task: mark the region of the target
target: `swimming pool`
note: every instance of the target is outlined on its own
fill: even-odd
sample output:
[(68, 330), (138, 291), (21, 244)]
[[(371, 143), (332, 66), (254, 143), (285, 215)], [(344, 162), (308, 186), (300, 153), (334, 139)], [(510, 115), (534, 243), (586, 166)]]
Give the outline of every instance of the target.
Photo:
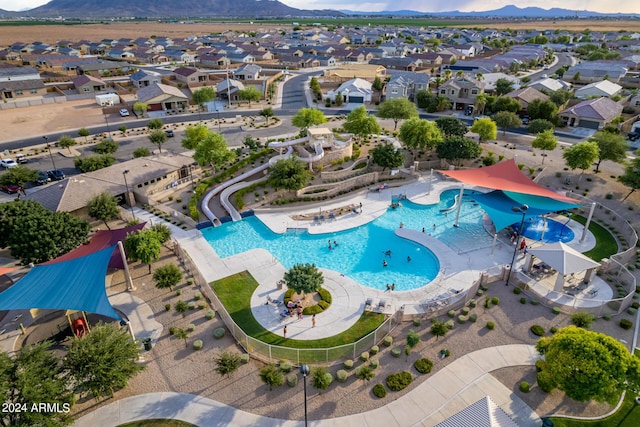
[[(438, 259), (430, 250), (416, 243), (398, 237), (393, 233), (402, 221), (404, 228), (420, 230), (424, 227), (426, 231), (453, 247), (465, 243), (477, 245), (480, 238), (484, 244), (491, 244), (491, 239), (482, 228), (482, 209), (466, 197), (463, 202), (458, 227), (453, 227), (455, 211), (445, 213), (440, 211), (452, 206), (457, 190), (442, 192), (440, 204), (423, 206), (404, 200), (400, 208), (390, 209), (382, 216), (368, 224), (341, 232), (313, 235), (303, 231), (289, 231), (283, 234), (272, 233), (257, 217), (246, 218), (241, 221), (226, 223), (219, 227), (212, 227), (202, 230), (203, 235), (219, 256), (224, 258), (256, 248), (265, 248), (287, 269), (298, 263), (313, 263), (320, 267), (335, 270), (369, 287), (384, 290), (387, 284), (395, 283), (397, 290), (407, 290), (419, 288), (427, 284), (437, 276), (440, 266)], [(390, 256), (385, 255), (385, 251), (391, 251)], [(387, 261), (387, 267), (383, 266), (383, 261)]]
[[(557, 242), (559, 241), (565, 243), (574, 239), (574, 233), (567, 224), (570, 219), (568, 219), (563, 223), (550, 219), (537, 216), (524, 221), (524, 231), (523, 235), (527, 238), (534, 240), (548, 242)], [(520, 223), (518, 223), (511, 226), (517, 231), (519, 230)]]

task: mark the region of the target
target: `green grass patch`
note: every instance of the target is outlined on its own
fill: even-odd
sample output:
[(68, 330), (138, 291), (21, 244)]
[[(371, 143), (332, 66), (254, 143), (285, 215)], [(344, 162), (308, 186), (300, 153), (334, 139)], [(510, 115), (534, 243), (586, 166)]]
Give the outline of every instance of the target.
[(598, 420), (590, 420), (586, 421), (560, 418), (555, 417), (551, 418), (555, 427), (635, 427), (640, 425), (640, 405), (635, 403), (635, 393), (627, 392), (624, 400), (618, 411), (614, 414), (608, 417)]
[[(594, 248), (584, 253), (584, 255), (598, 262), (599, 262), (604, 258), (608, 258), (618, 252), (618, 245), (616, 240), (610, 232), (600, 225), (592, 221), (590, 222), (589, 229), (593, 234), (597, 243)], [(582, 225), (586, 224), (586, 218), (582, 216), (573, 214), (572, 219), (582, 224)]]
[(178, 420), (156, 419), (151, 420), (146, 420), (136, 421), (124, 424), (119, 425), (118, 427), (197, 427), (196, 425), (186, 422)]
[(356, 323), (349, 329), (333, 336), (314, 340), (304, 340), (286, 339), (267, 330), (256, 320), (252, 313), (250, 303), (251, 297), (258, 285), (257, 281), (246, 271), (215, 281), (210, 284), (236, 324), (240, 326), (246, 334), (263, 342), (284, 347), (295, 348), (329, 348), (352, 343), (372, 332), (384, 322), (384, 315), (380, 313), (364, 312)]

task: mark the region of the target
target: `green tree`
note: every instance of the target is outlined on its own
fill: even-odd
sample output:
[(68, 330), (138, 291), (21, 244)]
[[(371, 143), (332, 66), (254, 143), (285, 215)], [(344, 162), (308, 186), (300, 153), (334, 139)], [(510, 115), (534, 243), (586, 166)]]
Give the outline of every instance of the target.
[(516, 99), (509, 97), (504, 96), (500, 96), (493, 101), (491, 105), (491, 110), (493, 113), (497, 113), (501, 111), (508, 111), (514, 113), (516, 113), (522, 109), (521, 105)]
[(162, 223), (156, 223), (149, 227), (149, 229), (157, 233), (161, 244), (165, 244), (166, 243), (170, 240), (172, 233), (170, 227)]
[(99, 154), (111, 154), (117, 151), (119, 147), (117, 143), (111, 139), (104, 139), (93, 147), (93, 151)]
[(378, 76), (376, 76), (373, 81), (372, 88), (373, 89), (378, 93), (378, 101), (380, 101), (381, 97), (382, 89), (383, 91), (384, 85), (382, 79)]
[(405, 145), (405, 146), (413, 151), (414, 159), (416, 150), (428, 150), (435, 148), (444, 138), (443, 134), (439, 126), (435, 122), (414, 117), (406, 121), (402, 124), (399, 133), (399, 138)]
[(601, 162), (607, 160), (619, 163), (624, 162), (627, 156), (628, 144), (623, 136), (618, 134), (608, 132), (604, 132), (597, 132), (588, 139), (588, 140), (596, 143), (599, 149), (595, 172), (598, 173)]
[(316, 367), (312, 369), (312, 373), (311, 384), (312, 386), (320, 391), (325, 390), (330, 386), (333, 380), (332, 376), (325, 367), (319, 366), (321, 367)]
[(113, 165), (116, 161), (115, 157), (109, 154), (102, 154), (104, 155), (91, 156), (83, 158), (76, 158), (74, 161), (74, 166), (83, 172), (90, 172), (102, 169)]
[(432, 324), (430, 331), (435, 337), (436, 335), (436, 341), (437, 339), (438, 341), (439, 337), (444, 337), (448, 331), (449, 330), (444, 322), (442, 322), (435, 320)]
[(495, 114), (494, 120), (497, 126), (503, 130), (503, 135), (505, 135), (507, 129), (520, 127), (522, 125), (522, 121), (520, 119), (515, 113), (508, 111), (501, 111)]
[[(67, 426), (73, 422), (71, 415), (65, 409), (70, 410), (74, 401), (74, 394), (68, 387), (65, 372), (60, 362), (48, 348), (51, 343), (46, 341), (35, 345), (24, 347), (19, 350), (15, 358), (10, 357), (4, 352), (0, 353), (0, 393), (3, 397), (3, 404), (10, 404), (25, 410), (6, 410), (0, 413), (0, 424), (4, 426), (19, 427), (41, 426), (54, 427)], [(51, 404), (58, 404), (61, 410), (57, 412), (43, 412), (30, 410), (34, 406), (44, 402)]]
[(476, 114), (484, 114), (484, 111), (487, 104), (487, 96), (482, 93), (477, 95), (474, 101), (474, 103)]
[(621, 183), (630, 188), (630, 192), (624, 197), (623, 201), (627, 199), (631, 194), (640, 188), (640, 152), (636, 151), (636, 158), (632, 159), (625, 167), (623, 175), (619, 176), (618, 179)]
[(429, 91), (425, 90), (421, 90), (416, 93), (416, 99), (418, 108), (423, 108), (423, 109), (427, 108), (430, 103), (431, 99), (434, 97)]
[(173, 286), (175, 286), (182, 280), (183, 276), (181, 269), (174, 264), (166, 264), (159, 267), (155, 270), (153, 275), (153, 279), (156, 283), (156, 287), (160, 289), (168, 288), (170, 291)]
[(85, 337), (74, 337), (68, 347), (64, 362), (64, 366), (74, 380), (74, 391), (78, 393), (89, 392), (97, 399), (104, 397), (113, 397), (114, 391), (124, 388), (132, 378), (144, 368), (138, 364), (139, 350), (138, 344), (133, 340), (127, 328), (113, 323), (100, 323), (92, 327), (91, 331)]
[[(188, 342), (189, 332), (183, 328), (175, 328), (174, 331), (173, 335), (178, 339), (182, 339), (183, 340), (185, 344), (185, 348), (189, 347), (188, 346)], [(178, 309), (178, 304), (176, 304), (176, 311), (183, 313), (183, 317), (184, 317), (184, 313), (187, 309), (186, 304), (183, 300), (178, 302), (184, 304), (180, 306), (180, 309)]]
[(378, 108), (377, 114), (379, 118), (388, 119), (392, 119), (394, 122), (394, 132), (397, 128), (398, 122), (401, 120), (406, 120), (418, 116), (416, 105), (412, 102), (405, 98), (394, 98), (385, 101), (380, 104)]
[(288, 158), (279, 160), (273, 165), (271, 166), (269, 174), (269, 184), (277, 189), (282, 188), (289, 190), (295, 190), (303, 188), (310, 178), (310, 174), (304, 163), (294, 156)]
[(553, 129), (549, 129), (537, 134), (535, 138), (532, 142), (532, 147), (539, 149), (543, 151), (543, 156), (542, 165), (546, 157), (545, 151), (549, 150), (553, 150), (557, 147), (558, 143), (558, 138), (554, 134)]
[(296, 264), (284, 274), (284, 281), (289, 289), (294, 289), (296, 293), (300, 294), (317, 292), (321, 288), (324, 281), (323, 275), (314, 264), (305, 263), (307, 264)]
[(437, 146), (436, 151), (440, 158), (452, 161), (466, 159), (474, 159), (481, 155), (482, 150), (478, 143), (468, 138), (453, 136), (451, 137), (445, 138), (444, 142)]
[(586, 329), (590, 328), (593, 323), (595, 319), (594, 315), (588, 312), (575, 312), (570, 316), (572, 324), (577, 327)]
[(361, 106), (349, 112), (343, 125), (344, 130), (357, 136), (363, 138), (369, 135), (381, 133), (381, 128), (375, 116), (369, 114), (364, 106)]
[(200, 125), (194, 126), (191, 125), (186, 127), (184, 133), (184, 137), (181, 143), (184, 148), (188, 150), (194, 150), (199, 143), (211, 135), (214, 132), (210, 130), (204, 125)]
[(249, 108), (251, 105), (251, 101), (256, 102), (261, 99), (263, 94), (259, 90), (252, 86), (247, 86), (246, 88), (238, 91), (239, 98), (248, 101)]
[(559, 330), (551, 337), (541, 338), (536, 345), (536, 349), (544, 358), (538, 365), (541, 369), (537, 376), (543, 376), (551, 388), (559, 388), (569, 397), (580, 402), (595, 400), (601, 402), (612, 402), (618, 399), (621, 391), (626, 389), (636, 392), (640, 386), (640, 360), (627, 350), (625, 346), (614, 338), (601, 333), (593, 332), (572, 326), (568, 326)]
[(88, 129), (83, 127), (78, 130), (78, 135), (85, 138), (85, 144), (87, 141), (88, 143), (87, 138), (91, 133)]
[(23, 188), (26, 183), (36, 180), (38, 176), (38, 172), (21, 165), (8, 169), (0, 176), (0, 184), (7, 185), (17, 185)]
[(568, 91), (563, 89), (559, 89), (550, 94), (550, 101), (554, 103), (555, 105), (559, 107), (563, 105), (570, 99), (571, 99), (571, 93)]
[(468, 132), (468, 128), (466, 124), (460, 119), (455, 117), (448, 116), (446, 117), (441, 117), (435, 120), (436, 125), (437, 125), (445, 136), (464, 136)]
[(269, 124), (269, 120), (270, 118), (275, 116), (274, 110), (270, 107), (268, 107), (261, 110), (260, 110), (258, 114), (262, 117), (264, 117), (267, 125)]
[(584, 141), (564, 150), (563, 153), (563, 158), (567, 166), (571, 169), (582, 169), (581, 177), (585, 170), (595, 163), (599, 156), (599, 149), (597, 143), (592, 141)]
[(86, 241), (91, 228), (89, 224), (65, 212), (52, 212), (35, 201), (17, 200), (11, 203), (0, 203), (0, 248), (9, 247), (11, 256), (20, 260), (22, 264), (39, 263), (48, 261), (75, 249)]
[(399, 167), (404, 164), (404, 156), (402, 152), (394, 147), (393, 144), (387, 143), (379, 144), (370, 151), (372, 162), (383, 168), (383, 172), (387, 168), (394, 168)]
[(553, 130), (555, 127), (553, 123), (547, 120), (543, 119), (534, 119), (536, 120), (531, 120), (527, 128), (527, 131), (532, 134), (537, 134), (543, 132), (547, 130)]
[(310, 81), (310, 88), (314, 95), (315, 95), (316, 99), (318, 99), (322, 96), (321, 87), (321, 86), (317, 78), (318, 77), (313, 76)]
[(151, 151), (148, 148), (144, 147), (139, 147), (133, 151), (133, 154), (134, 158), (147, 157), (151, 155)]
[(195, 148), (194, 159), (201, 165), (209, 164), (215, 169), (216, 165), (221, 165), (227, 162), (232, 162), (235, 160), (236, 156), (235, 152), (229, 150), (226, 141), (222, 135), (214, 132), (210, 132), (207, 137), (199, 142)]
[(119, 217), (118, 201), (113, 195), (108, 192), (103, 192), (93, 197), (88, 201), (87, 206), (88, 213), (92, 218), (103, 221), (106, 227), (110, 230), (108, 223), (108, 221), (115, 219)]
[(147, 125), (148, 129), (153, 130), (161, 130), (164, 125), (164, 124), (161, 119), (157, 118), (152, 118), (154, 119), (150, 119)]
[(497, 95), (500, 96), (504, 95), (514, 90), (514, 83), (508, 79), (504, 78), (500, 78), (496, 80), (495, 85), (495, 90)]
[(328, 122), (323, 112), (314, 108), (302, 108), (293, 116), (292, 121), (292, 125), (301, 129), (301, 133), (306, 134), (306, 130), (310, 127), (316, 125), (322, 124)]
[(558, 109), (557, 105), (553, 101), (547, 100), (536, 99), (527, 105), (527, 112), (531, 120), (542, 119), (546, 120), (552, 123), (556, 123), (557, 119), (557, 115)]
[(240, 355), (234, 352), (230, 352), (224, 351), (218, 357), (214, 358), (214, 362), (216, 366), (216, 372), (222, 376), (229, 376), (238, 369), (241, 364), (241, 360)]
[(148, 111), (149, 107), (148, 103), (142, 102), (135, 102), (132, 109), (136, 114), (142, 116), (140, 117), (144, 117), (145, 113)]
[(166, 142), (168, 137), (164, 131), (160, 129), (156, 129), (151, 132), (148, 136), (148, 138), (150, 142), (158, 147), (160, 154), (162, 151), (162, 145)]
[(193, 102), (198, 105), (198, 113), (200, 117), (201, 112), (204, 108), (204, 103), (210, 102), (216, 98), (216, 92), (214, 88), (210, 86), (206, 86), (194, 91), (192, 95)]
[(489, 140), (495, 140), (497, 137), (497, 126), (495, 122), (489, 118), (479, 118), (481, 119), (475, 120), (471, 128), (471, 132), (478, 133), (480, 140), (486, 141)]
[(260, 377), (263, 382), (268, 386), (270, 391), (272, 391), (274, 387), (278, 387), (284, 384), (284, 376), (283, 372), (279, 369), (272, 363), (268, 364), (260, 370)]
[(57, 145), (62, 148), (67, 148), (69, 152), (70, 154), (71, 152), (70, 148), (76, 145), (77, 143), (74, 138), (73, 138), (68, 135), (63, 135), (58, 142)]
[(159, 234), (152, 230), (142, 230), (136, 233), (129, 234), (123, 242), (127, 255), (131, 261), (136, 261), (140, 260), (144, 264), (148, 264), (149, 274), (151, 273), (151, 264), (159, 259), (162, 246), (161, 237)]

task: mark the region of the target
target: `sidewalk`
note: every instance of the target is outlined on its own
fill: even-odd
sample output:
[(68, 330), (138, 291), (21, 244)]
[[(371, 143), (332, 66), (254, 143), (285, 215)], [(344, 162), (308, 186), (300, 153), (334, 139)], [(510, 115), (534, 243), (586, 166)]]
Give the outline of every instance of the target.
[[(420, 385), (400, 398), (372, 411), (333, 419), (309, 421), (309, 425), (317, 427), (332, 427), (336, 425), (378, 427), (433, 426), (481, 399), (487, 395), (521, 427), (540, 426), (542, 422), (539, 416), (511, 391), (491, 375), (491, 371), (510, 366), (533, 365), (538, 357), (534, 347), (527, 345), (508, 345), (481, 350), (465, 355), (431, 376)], [(74, 427), (113, 427), (136, 420), (155, 419), (177, 419), (200, 426), (261, 426), (298, 427), (304, 425), (303, 421), (283, 420), (260, 416), (236, 409), (216, 401), (189, 394), (165, 392), (146, 394), (119, 400), (80, 418), (74, 423)]]

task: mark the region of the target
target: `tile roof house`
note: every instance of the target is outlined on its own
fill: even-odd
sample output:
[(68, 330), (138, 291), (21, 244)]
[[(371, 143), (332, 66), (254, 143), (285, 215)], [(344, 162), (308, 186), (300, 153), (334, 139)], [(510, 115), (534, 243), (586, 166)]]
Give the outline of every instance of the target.
[(505, 96), (515, 99), (521, 104), (523, 110), (526, 110), (529, 104), (533, 101), (537, 99), (544, 101), (548, 100), (549, 96), (535, 89), (530, 87), (518, 89), (508, 93)]
[(558, 90), (571, 90), (572, 86), (571, 83), (566, 82), (562, 80), (550, 78), (547, 77), (529, 84), (529, 87), (534, 88), (538, 90), (550, 93), (554, 92)]
[(105, 91), (107, 87), (106, 83), (102, 80), (96, 77), (85, 74), (74, 77), (72, 80), (72, 82), (75, 88), (79, 93), (83, 93), (100, 92)]
[(579, 99), (584, 99), (592, 97), (602, 97), (600, 96), (610, 97), (619, 93), (622, 91), (623, 87), (617, 84), (607, 80), (601, 80), (603, 81), (594, 82), (575, 90), (574, 96)]
[(447, 81), (439, 87), (438, 94), (447, 98), (452, 102), (453, 109), (457, 110), (461, 110), (475, 103), (476, 96), (484, 92), (485, 83), (465, 75), (464, 77), (455, 78)]
[(129, 76), (129, 78), (132, 82), (133, 85), (137, 88), (145, 87), (154, 84), (161, 83), (161, 75), (158, 73), (150, 71), (139, 70)]
[(415, 99), (415, 95), (422, 90), (428, 90), (430, 75), (425, 73), (419, 73), (399, 71), (394, 70), (389, 73), (391, 76), (385, 87), (386, 99), (400, 98)]
[(46, 88), (42, 80), (38, 71), (32, 67), (19, 67), (10, 66), (6, 67), (0, 67), (0, 99), (4, 101), (15, 101), (28, 98), (37, 97), (43, 97), (46, 93)]
[(189, 97), (186, 95), (179, 89), (175, 87), (159, 83), (155, 83), (140, 89), (137, 92), (138, 101), (147, 103), (149, 107), (149, 111), (176, 110), (180, 111), (187, 109), (189, 102)]
[(373, 91), (371, 82), (359, 78), (355, 78), (342, 83), (337, 89), (329, 91), (327, 94), (328, 98), (334, 101), (338, 95), (342, 96), (345, 103), (370, 103), (372, 100), (372, 95)]
[(581, 127), (593, 129), (600, 129), (617, 117), (621, 115), (623, 109), (622, 105), (606, 97), (603, 97), (594, 99), (583, 101), (568, 108), (560, 112), (559, 115), (561, 117), (563, 124), (569, 127)]

